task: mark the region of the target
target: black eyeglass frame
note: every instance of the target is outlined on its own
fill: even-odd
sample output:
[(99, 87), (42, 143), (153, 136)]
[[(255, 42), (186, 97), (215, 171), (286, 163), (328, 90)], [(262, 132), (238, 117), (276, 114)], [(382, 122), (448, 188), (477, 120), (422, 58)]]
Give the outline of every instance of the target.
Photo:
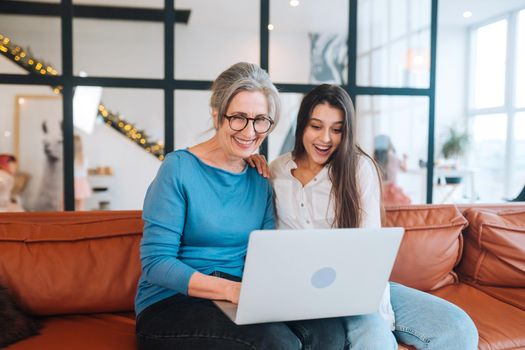
[[(230, 128), (235, 131), (241, 131), (245, 129), (250, 121), (252, 121), (253, 128), (256, 133), (259, 134), (264, 134), (269, 132), (272, 128), (272, 127), (275, 123), (273, 120), (268, 117), (262, 117), (262, 116), (254, 118), (250, 118), (246, 116), (241, 114), (229, 115), (224, 114), (223, 117), (224, 118), (228, 120)], [(261, 120), (262, 119), (266, 120), (269, 122), (269, 126), (267, 130), (262, 132), (256, 130), (255, 123), (257, 120)], [(231, 123), (232, 118), (241, 118), (245, 120), (245, 123), (243, 127), (239, 129), (236, 129), (232, 127), (232, 121)]]

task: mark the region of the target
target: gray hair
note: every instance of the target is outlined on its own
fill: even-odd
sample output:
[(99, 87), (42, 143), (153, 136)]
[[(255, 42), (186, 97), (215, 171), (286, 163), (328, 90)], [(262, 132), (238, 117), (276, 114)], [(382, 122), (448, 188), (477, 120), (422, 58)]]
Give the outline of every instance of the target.
[(231, 101), (235, 95), (242, 91), (259, 91), (263, 93), (267, 99), (268, 105), (269, 116), (274, 122), (274, 128), (279, 119), (281, 106), (277, 89), (271, 81), (266, 71), (254, 64), (244, 62), (240, 62), (233, 65), (220, 74), (213, 83), (211, 88), (212, 94), (210, 100), (210, 107), (218, 112), (218, 124), (221, 126), (224, 120), (224, 116)]

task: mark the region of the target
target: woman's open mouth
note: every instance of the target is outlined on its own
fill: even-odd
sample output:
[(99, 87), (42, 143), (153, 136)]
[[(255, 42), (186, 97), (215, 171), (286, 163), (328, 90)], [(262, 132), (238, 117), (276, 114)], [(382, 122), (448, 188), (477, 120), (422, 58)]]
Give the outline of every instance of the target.
[(314, 148), (319, 155), (325, 156), (329, 154), (332, 147), (331, 145), (319, 145), (313, 144)]

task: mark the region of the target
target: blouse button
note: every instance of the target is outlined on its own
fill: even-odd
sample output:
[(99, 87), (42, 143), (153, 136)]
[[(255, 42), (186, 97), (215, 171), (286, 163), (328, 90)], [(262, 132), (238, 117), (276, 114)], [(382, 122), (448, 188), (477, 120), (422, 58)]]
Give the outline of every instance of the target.
[(317, 178), (314, 178), (314, 181), (317, 181)]
[(307, 222), (305, 223), (310, 224), (310, 221), (308, 220), (305, 221)]
[(300, 206), (303, 207), (304, 207), (304, 203), (301, 203)]

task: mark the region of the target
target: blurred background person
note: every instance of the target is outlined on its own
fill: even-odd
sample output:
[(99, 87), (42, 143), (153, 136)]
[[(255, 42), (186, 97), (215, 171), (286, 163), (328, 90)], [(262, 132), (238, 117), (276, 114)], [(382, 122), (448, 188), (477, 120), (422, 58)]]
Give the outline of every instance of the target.
[(383, 182), (383, 202), (385, 206), (398, 205), (407, 205), (412, 203), (410, 199), (397, 184), (398, 171), (407, 172), (407, 160), (408, 156), (404, 153), (402, 159), (397, 157), (395, 149), (388, 135), (377, 135), (374, 140), (374, 159), (379, 165)]
[(88, 171), (88, 162), (85, 156), (84, 156), (82, 140), (79, 134), (74, 134), (74, 179), (75, 201), (75, 210), (85, 210), (85, 200), (91, 196), (92, 192), (91, 187), (87, 179)]
[(7, 154), (0, 154), (0, 212), (19, 212), (24, 211), (22, 208), (12, 196), (12, 190), (15, 184), (15, 176), (17, 168), (17, 161), (15, 156)]

